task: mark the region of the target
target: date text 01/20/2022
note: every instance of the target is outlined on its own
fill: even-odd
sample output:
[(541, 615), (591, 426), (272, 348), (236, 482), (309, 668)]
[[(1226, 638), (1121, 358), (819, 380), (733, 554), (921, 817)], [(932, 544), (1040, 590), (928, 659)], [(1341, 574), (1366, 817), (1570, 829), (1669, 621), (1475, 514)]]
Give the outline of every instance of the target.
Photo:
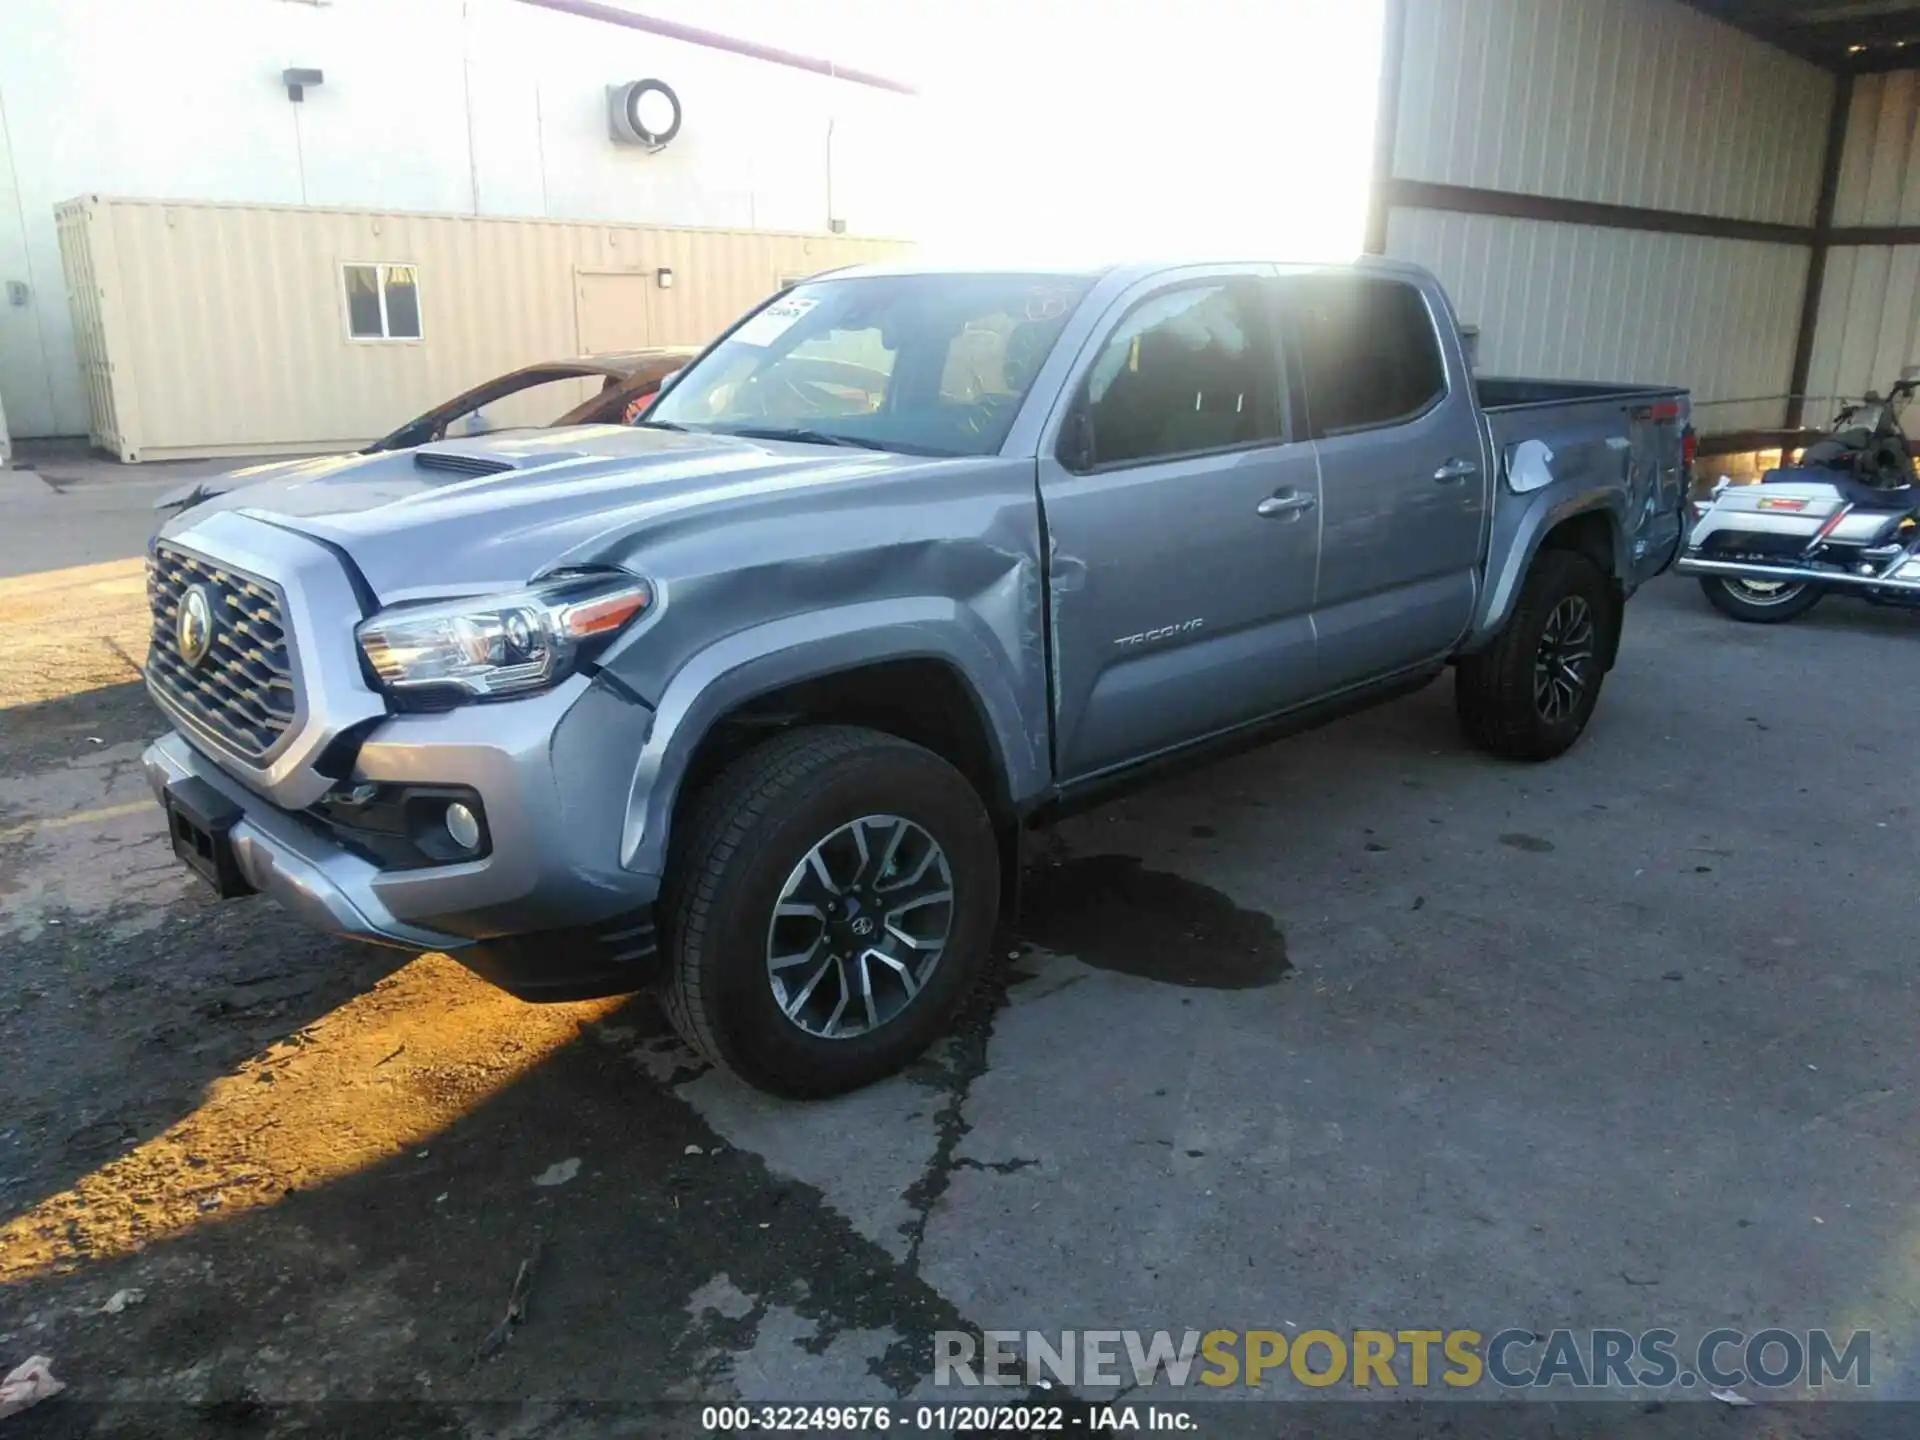
[(716, 1434), (739, 1432), (901, 1431), (907, 1433), (952, 1434), (1116, 1433), (1122, 1431), (1192, 1433), (1198, 1426), (1187, 1410), (1167, 1406), (1115, 1404), (1070, 1407), (1059, 1405), (983, 1405), (897, 1406), (865, 1405), (740, 1405), (704, 1407), (701, 1417), (702, 1430)]

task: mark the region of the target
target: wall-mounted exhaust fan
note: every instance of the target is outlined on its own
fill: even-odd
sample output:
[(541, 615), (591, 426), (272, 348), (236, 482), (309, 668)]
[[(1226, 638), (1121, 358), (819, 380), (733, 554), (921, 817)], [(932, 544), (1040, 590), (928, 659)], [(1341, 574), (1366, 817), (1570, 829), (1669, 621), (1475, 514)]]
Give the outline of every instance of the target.
[(640, 146), (650, 151), (661, 150), (676, 136), (682, 125), (681, 103), (672, 88), (659, 79), (643, 79), (607, 87), (610, 137), (617, 143)]

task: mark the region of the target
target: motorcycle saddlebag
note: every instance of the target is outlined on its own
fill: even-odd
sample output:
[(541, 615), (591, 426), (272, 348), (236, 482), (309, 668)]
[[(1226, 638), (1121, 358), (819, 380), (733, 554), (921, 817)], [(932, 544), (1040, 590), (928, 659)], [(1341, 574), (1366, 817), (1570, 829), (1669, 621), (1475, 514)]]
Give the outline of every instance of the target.
[(1689, 548), (1697, 553), (1731, 552), (1752, 556), (1797, 556), (1806, 550), (1827, 523), (1846, 502), (1837, 487), (1823, 480), (1788, 480), (1786, 476), (1812, 476), (1819, 472), (1782, 469), (1768, 472), (1762, 484), (1729, 487), (1721, 492), (1694, 529)]

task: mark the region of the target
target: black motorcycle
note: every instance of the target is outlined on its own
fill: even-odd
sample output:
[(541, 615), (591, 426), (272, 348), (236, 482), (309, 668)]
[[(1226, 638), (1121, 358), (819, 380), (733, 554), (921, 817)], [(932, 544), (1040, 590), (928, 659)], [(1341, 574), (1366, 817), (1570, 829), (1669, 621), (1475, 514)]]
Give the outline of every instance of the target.
[(1877, 603), (1920, 608), (1920, 478), (1899, 414), (1920, 384), (1920, 374), (1903, 377), (1884, 399), (1872, 392), (1840, 410), (1827, 437), (1804, 448), (1796, 465), (1768, 471), (1759, 485), (1717, 485), (1710, 503), (1696, 507), (1696, 520), (1676, 569), (1697, 576), (1710, 603), (1735, 620), (1775, 624), (1805, 613), (1830, 591), (1844, 590)]

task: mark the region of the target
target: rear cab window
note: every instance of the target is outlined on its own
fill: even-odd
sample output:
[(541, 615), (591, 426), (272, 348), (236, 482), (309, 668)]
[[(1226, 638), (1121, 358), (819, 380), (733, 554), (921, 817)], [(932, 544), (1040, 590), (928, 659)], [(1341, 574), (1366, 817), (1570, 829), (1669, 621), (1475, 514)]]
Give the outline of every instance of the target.
[(1421, 290), (1409, 282), (1381, 277), (1349, 275), (1288, 276), (1278, 281), (1302, 375), (1311, 433), (1317, 439), (1412, 423), (1435, 407), (1448, 393), (1446, 369), (1434, 321)]

